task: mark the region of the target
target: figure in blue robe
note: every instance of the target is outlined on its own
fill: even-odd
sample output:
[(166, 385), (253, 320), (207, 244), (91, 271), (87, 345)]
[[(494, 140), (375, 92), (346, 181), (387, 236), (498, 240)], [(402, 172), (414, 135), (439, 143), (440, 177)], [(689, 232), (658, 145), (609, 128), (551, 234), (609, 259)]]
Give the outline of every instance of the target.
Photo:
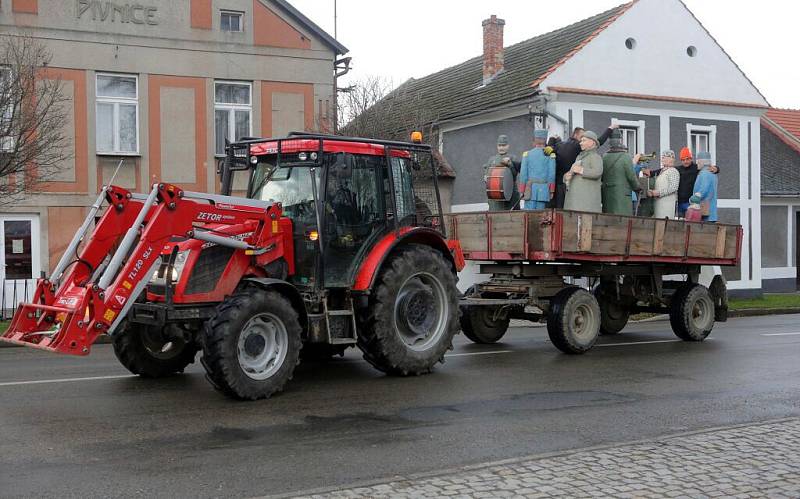
[(530, 185), (530, 198), (523, 201), (523, 210), (536, 210), (545, 209), (547, 204), (551, 199), (555, 183), (555, 155), (550, 148), (545, 148), (547, 130), (536, 130), (534, 134), (534, 148), (524, 153), (520, 172), (518, 179), (520, 192), (524, 194)]

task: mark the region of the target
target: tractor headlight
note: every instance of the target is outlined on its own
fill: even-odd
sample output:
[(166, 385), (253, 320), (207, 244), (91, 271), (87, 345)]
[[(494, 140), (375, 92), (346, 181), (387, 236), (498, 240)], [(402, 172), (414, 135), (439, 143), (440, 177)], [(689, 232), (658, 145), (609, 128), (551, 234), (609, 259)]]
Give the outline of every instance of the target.
[[(190, 250), (177, 252), (176, 258), (171, 271), (171, 282), (177, 282), (179, 279), (187, 261)], [(151, 278), (151, 282), (156, 283), (162, 283), (166, 280), (165, 275), (167, 268), (168, 256), (161, 256), (161, 262)]]

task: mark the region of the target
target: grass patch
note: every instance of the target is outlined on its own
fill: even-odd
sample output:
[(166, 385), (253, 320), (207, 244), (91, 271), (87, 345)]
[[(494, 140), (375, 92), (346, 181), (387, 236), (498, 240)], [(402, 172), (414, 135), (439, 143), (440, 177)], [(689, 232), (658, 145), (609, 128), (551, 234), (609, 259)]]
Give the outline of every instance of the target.
[(4, 333), (6, 331), (10, 324), (10, 321), (0, 321), (0, 335)]
[(729, 306), (731, 310), (754, 309), (767, 309), (790, 308), (800, 308), (800, 294), (765, 294), (762, 298), (750, 299), (730, 299)]

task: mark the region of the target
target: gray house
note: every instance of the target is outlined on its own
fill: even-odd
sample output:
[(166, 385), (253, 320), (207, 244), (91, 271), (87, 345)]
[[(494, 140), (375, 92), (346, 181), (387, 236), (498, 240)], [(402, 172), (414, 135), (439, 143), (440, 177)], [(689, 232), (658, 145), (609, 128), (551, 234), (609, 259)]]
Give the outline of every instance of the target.
[(789, 110), (771, 109), (762, 117), (761, 138), (761, 161), (762, 167), (761, 184), (762, 205), (761, 209), (762, 223), (761, 227), (762, 253), (762, 284), (765, 291), (800, 291), (800, 279), (797, 262), (800, 251), (800, 237), (797, 230), (800, 219), (800, 110)]
[[(502, 39), (504, 21), (493, 17), (483, 22), (484, 54), (426, 77), (408, 81), (376, 106), (376, 110), (392, 110), (384, 126), (387, 136), (421, 123), (407, 123), (409, 115), (418, 121), (421, 115), (444, 156), (456, 172), (452, 198), (445, 200), (451, 211), (487, 210), (481, 166), (493, 152), (497, 134), (508, 134), (515, 153), (528, 149), (533, 128), (545, 126), (551, 135), (567, 137), (574, 126), (601, 132), (614, 121), (622, 127), (630, 153), (690, 148), (694, 151), (709, 151), (720, 168), (720, 221), (743, 224), (745, 236), (741, 268), (725, 270), (731, 289), (753, 294), (762, 290), (761, 247), (761, 115), (769, 108), (766, 99), (680, 0), (636, 0), (566, 27), (504, 48)], [(703, 84), (704, 75), (713, 75), (713, 84)]]

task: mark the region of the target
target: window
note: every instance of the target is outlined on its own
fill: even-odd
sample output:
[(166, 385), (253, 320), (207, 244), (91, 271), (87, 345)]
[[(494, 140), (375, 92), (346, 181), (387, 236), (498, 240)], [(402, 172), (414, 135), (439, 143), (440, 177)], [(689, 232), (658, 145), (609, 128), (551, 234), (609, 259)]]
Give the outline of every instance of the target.
[(716, 162), (716, 125), (706, 126), (695, 125), (690, 123), (687, 126), (687, 144), (696, 159), (698, 152), (707, 152), (711, 154), (712, 162)]
[(98, 74), (96, 80), (96, 148), (98, 154), (138, 154), (139, 149), (138, 130), (138, 76)]
[(13, 101), (15, 93), (12, 88), (13, 82), (11, 68), (0, 66), (0, 153), (5, 152), (10, 152), (14, 150), (14, 138), (12, 130), (12, 121), (14, 116), (15, 106)]
[(251, 126), (252, 104), (251, 105), (252, 84), (246, 83), (215, 82), (215, 151), (217, 155), (225, 155), (225, 139), (232, 141), (238, 140), (244, 137), (252, 135)]
[(222, 11), (221, 16), (220, 27), (222, 31), (235, 32), (243, 32), (243, 12)]
[(708, 132), (692, 132), (690, 135), (690, 148), (695, 158), (699, 152), (710, 152), (709, 147), (710, 137)]
[(613, 118), (611, 123), (619, 125), (620, 130), (622, 133), (623, 142), (628, 149), (628, 153), (632, 155), (645, 152), (645, 144), (644, 140), (645, 136), (645, 121), (643, 120), (636, 121), (624, 120)]
[(638, 149), (638, 128), (619, 127), (622, 133), (622, 138), (624, 145), (628, 148), (628, 152), (633, 155), (634, 155), (640, 152)]

